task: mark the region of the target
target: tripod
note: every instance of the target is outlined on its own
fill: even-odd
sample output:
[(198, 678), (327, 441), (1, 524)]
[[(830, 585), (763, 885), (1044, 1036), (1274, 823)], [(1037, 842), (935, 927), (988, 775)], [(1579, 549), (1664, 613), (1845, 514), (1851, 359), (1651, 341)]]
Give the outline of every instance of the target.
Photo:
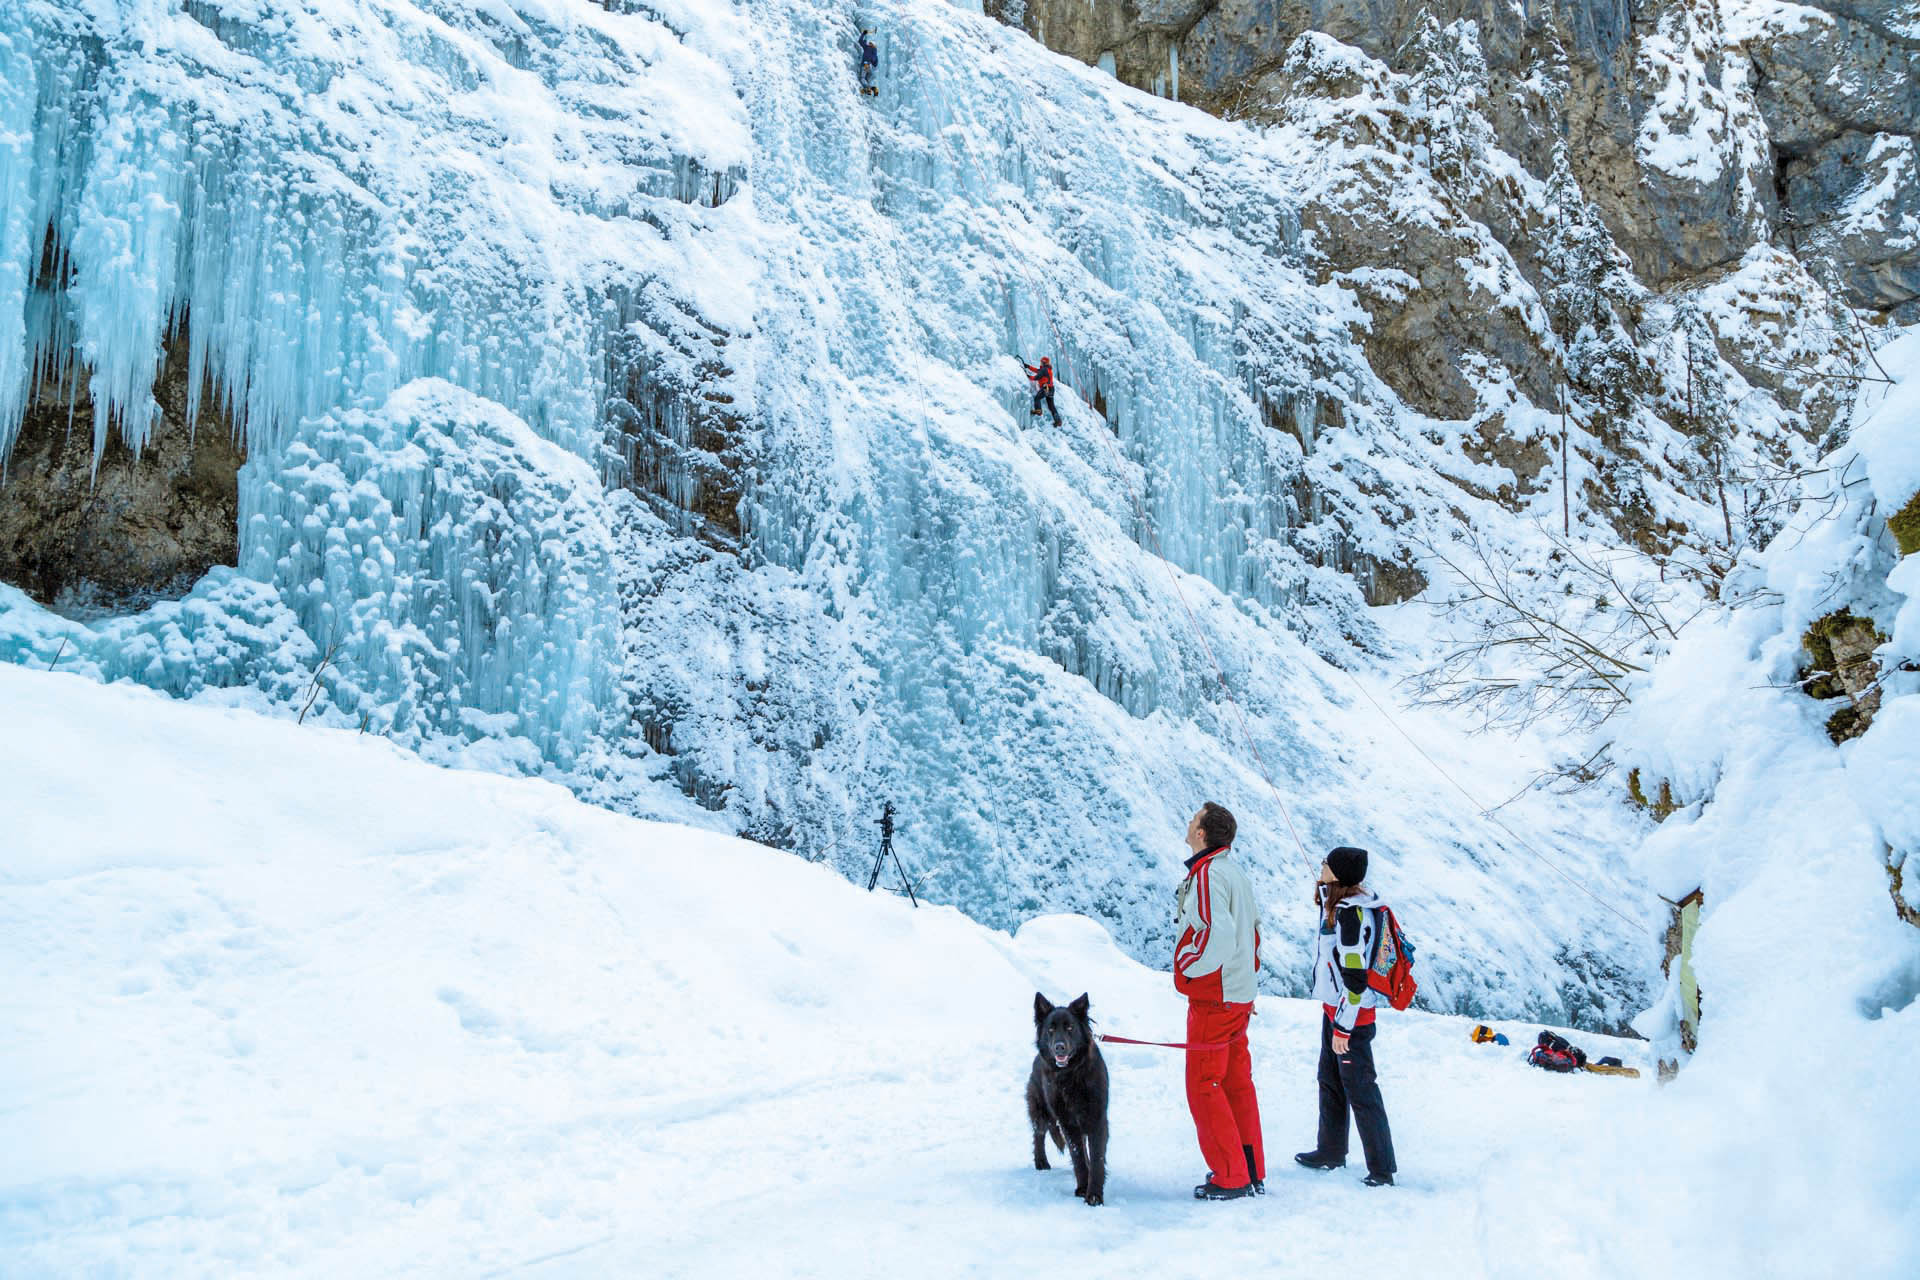
[(867, 886), (869, 892), (877, 886), (886, 861), (891, 858), (900, 878), (902, 890), (916, 909), (918, 904), (912, 883), (893, 846), (894, 819), (894, 808), (888, 800), (877, 823), (881, 829), (881, 841)]

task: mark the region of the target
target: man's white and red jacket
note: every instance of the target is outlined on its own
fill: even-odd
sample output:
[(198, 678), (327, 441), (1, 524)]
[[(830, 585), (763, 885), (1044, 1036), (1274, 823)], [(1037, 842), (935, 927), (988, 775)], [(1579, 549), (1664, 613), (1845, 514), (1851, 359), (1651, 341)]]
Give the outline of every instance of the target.
[(1259, 966), (1259, 913), (1250, 879), (1230, 856), (1230, 846), (1221, 846), (1198, 853), (1186, 863), (1189, 873), (1177, 892), (1177, 942), (1174, 959), (1174, 979), (1177, 990), (1191, 1000), (1230, 1004), (1253, 1003)]

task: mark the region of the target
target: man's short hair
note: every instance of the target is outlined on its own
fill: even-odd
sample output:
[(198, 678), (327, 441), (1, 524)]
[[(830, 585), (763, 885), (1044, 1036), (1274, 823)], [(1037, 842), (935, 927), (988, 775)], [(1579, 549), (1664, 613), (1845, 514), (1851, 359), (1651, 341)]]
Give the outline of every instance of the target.
[(1215, 848), (1230, 845), (1235, 837), (1237, 826), (1234, 816), (1222, 805), (1209, 801), (1201, 807), (1199, 818), (1200, 829), (1206, 848)]

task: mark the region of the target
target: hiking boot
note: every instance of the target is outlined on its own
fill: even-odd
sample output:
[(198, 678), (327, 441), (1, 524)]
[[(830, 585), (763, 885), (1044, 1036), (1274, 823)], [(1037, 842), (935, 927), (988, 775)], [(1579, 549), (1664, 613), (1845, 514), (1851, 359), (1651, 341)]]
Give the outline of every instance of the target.
[(1363, 1180), (1363, 1185), (1370, 1187), (1389, 1186), (1394, 1185), (1394, 1175), (1390, 1173), (1370, 1173)]
[(1296, 1153), (1295, 1161), (1302, 1166), (1317, 1170), (1330, 1170), (1343, 1167), (1345, 1162), (1344, 1157), (1333, 1157), (1325, 1156), (1316, 1151)]
[(1206, 1181), (1194, 1188), (1194, 1198), (1201, 1200), (1230, 1200), (1249, 1197), (1257, 1194), (1252, 1183), (1236, 1188), (1228, 1188), (1218, 1185), (1209, 1173)]

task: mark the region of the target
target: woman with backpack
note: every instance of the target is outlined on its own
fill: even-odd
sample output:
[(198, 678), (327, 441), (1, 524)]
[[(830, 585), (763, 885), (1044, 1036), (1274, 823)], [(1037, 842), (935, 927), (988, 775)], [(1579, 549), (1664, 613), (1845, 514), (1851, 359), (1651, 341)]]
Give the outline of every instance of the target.
[(1295, 1155), (1300, 1165), (1322, 1170), (1343, 1167), (1347, 1157), (1351, 1115), (1358, 1128), (1368, 1170), (1366, 1186), (1393, 1185), (1396, 1164), (1390, 1130), (1372, 1059), (1376, 1011), (1384, 1001), (1368, 980), (1381, 934), (1391, 927), (1385, 903), (1363, 885), (1369, 854), (1362, 849), (1343, 846), (1332, 850), (1321, 867), (1316, 892), (1319, 911), (1313, 994), (1324, 1006), (1318, 1076), (1319, 1122), (1315, 1149)]

